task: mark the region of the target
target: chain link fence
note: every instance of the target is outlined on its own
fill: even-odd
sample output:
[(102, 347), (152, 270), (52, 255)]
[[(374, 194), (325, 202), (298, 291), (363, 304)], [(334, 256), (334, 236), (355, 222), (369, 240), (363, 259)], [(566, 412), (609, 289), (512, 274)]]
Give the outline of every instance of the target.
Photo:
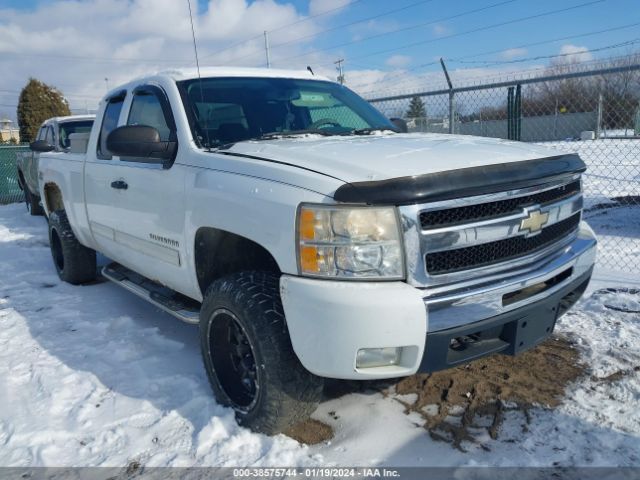
[(24, 196), (22, 191), (19, 186), (18, 181), (16, 162), (17, 153), (22, 152), (29, 151), (28, 145), (12, 146), (14, 145), (0, 145), (0, 205), (24, 201)]
[(385, 116), (406, 119), (410, 132), (451, 133), (508, 139), (539, 144), (565, 152), (578, 152), (588, 167), (583, 182), (585, 201), (584, 217), (599, 234), (599, 265), (617, 272), (640, 273), (640, 64), (615, 66), (592, 71), (560, 72), (535, 78), (430, 91), (369, 99)]

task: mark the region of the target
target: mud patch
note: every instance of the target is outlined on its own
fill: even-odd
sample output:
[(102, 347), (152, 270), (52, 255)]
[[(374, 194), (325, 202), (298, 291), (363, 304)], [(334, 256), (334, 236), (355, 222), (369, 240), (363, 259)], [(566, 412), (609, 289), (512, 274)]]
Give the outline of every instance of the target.
[[(402, 404), (406, 414), (416, 412), (424, 421), (424, 427), (433, 439), (447, 442), (463, 452), (463, 442), (479, 443), (482, 448), (489, 450), (479, 439), (488, 436), (497, 440), (506, 412), (520, 411), (523, 418), (523, 431), (527, 430), (532, 407), (553, 409), (562, 402), (567, 386), (586, 374), (587, 367), (580, 363), (580, 354), (568, 339), (555, 336), (533, 349), (516, 357), (495, 355), (451, 369), (431, 374), (419, 374), (398, 380), (368, 381), (347, 381), (327, 380), (325, 385), (324, 400), (329, 400), (353, 393), (379, 393)], [(285, 434), (299, 442), (312, 445), (328, 441), (333, 437), (333, 427), (314, 419), (310, 419), (293, 427)], [(340, 412), (331, 411), (328, 415), (334, 420), (340, 419)]]
[(286, 435), (301, 443), (309, 445), (314, 445), (325, 442), (333, 438), (334, 433), (332, 427), (320, 421), (310, 418), (308, 420), (298, 423), (285, 432)]
[[(416, 412), (425, 420), (424, 427), (433, 439), (450, 442), (454, 447), (464, 451), (462, 443), (467, 441), (475, 443), (479, 434), (486, 432), (493, 439), (497, 439), (506, 411), (521, 411), (525, 420), (523, 428), (526, 432), (529, 421), (529, 411), (532, 407), (553, 408), (561, 403), (566, 388), (569, 384), (585, 374), (586, 367), (579, 362), (579, 353), (567, 339), (554, 337), (535, 348), (516, 357), (495, 355), (453, 369), (431, 374), (420, 374), (400, 380), (395, 386), (395, 393), (389, 388), (385, 393), (404, 405), (406, 413)], [(415, 401), (409, 402), (405, 400), (409, 394), (414, 394)]]

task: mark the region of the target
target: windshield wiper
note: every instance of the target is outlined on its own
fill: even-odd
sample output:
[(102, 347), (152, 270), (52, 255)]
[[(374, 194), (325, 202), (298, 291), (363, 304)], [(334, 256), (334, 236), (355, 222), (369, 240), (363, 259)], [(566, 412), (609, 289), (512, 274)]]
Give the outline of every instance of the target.
[(336, 134), (320, 129), (304, 129), (302, 130), (295, 130), (283, 132), (271, 132), (265, 133), (257, 137), (252, 138), (247, 140), (268, 140), (280, 138), (284, 138), (293, 137), (301, 135), (312, 134), (316, 134), (324, 136), (332, 136)]
[(324, 136), (333, 136), (335, 134), (319, 129), (307, 129), (303, 130), (299, 130), (283, 132), (270, 132), (262, 134), (260, 136), (243, 139), (225, 143), (219, 142), (216, 144), (209, 147), (218, 150), (225, 150), (234, 146), (235, 144), (250, 141), (271, 140), (281, 138), (292, 138), (300, 135), (311, 134), (316, 134)]
[(396, 130), (390, 127), (369, 127), (367, 128), (363, 128), (350, 130), (347, 134), (356, 135), (368, 135), (375, 132), (379, 132), (388, 131), (396, 133), (398, 133)]

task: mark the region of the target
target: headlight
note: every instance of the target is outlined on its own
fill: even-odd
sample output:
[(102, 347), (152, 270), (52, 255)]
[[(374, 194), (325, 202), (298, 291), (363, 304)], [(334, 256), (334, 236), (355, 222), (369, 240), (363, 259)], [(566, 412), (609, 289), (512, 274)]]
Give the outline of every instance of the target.
[(381, 279), (402, 279), (404, 275), (404, 266), (398, 221), (395, 208), (391, 207), (371, 207), (303, 205), (299, 208), (298, 220), (298, 248), (300, 273), (304, 275), (326, 277)]

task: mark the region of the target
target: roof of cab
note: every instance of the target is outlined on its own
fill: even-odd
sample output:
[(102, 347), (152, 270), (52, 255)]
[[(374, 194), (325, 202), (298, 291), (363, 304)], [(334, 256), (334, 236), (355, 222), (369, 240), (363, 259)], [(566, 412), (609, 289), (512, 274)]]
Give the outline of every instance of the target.
[(111, 97), (142, 82), (152, 81), (156, 81), (160, 78), (170, 79), (173, 81), (180, 81), (201, 78), (229, 77), (282, 78), (330, 81), (333, 81), (326, 77), (313, 74), (307, 70), (292, 70), (261, 68), (237, 67), (201, 67), (199, 74), (197, 68), (182, 68), (168, 69), (138, 77), (131, 80), (112, 89), (103, 97), (102, 101)]
[[(258, 77), (281, 78), (312, 79), (329, 80), (328, 78), (314, 75), (307, 70), (291, 70), (263, 68), (233, 67), (204, 67), (200, 69), (200, 77), (204, 78), (217, 77)], [(198, 71), (194, 68), (186, 69), (172, 69), (159, 72), (157, 75), (168, 76), (176, 81), (194, 79), (198, 78)]]
[(41, 126), (48, 124), (55, 123), (63, 123), (71, 121), (95, 120), (95, 114), (85, 114), (81, 115), (76, 115), (64, 116), (52, 117), (44, 121)]

